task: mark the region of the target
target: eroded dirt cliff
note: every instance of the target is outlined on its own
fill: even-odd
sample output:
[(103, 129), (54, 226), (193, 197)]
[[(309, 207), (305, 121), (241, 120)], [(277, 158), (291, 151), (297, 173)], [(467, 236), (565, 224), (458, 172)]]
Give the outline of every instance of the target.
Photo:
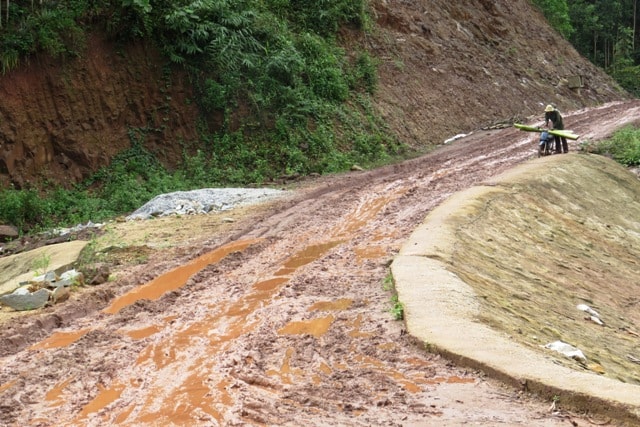
[[(546, 25), (541, 14), (532, 8), (526, 0), (510, 1), (372, 0), (375, 27), (365, 37), (342, 34), (345, 47), (365, 47), (380, 59), (379, 89), (376, 96), (376, 107), (391, 129), (405, 143), (417, 148), (441, 142), (446, 138), (503, 120), (540, 113), (542, 105), (552, 102), (564, 111), (627, 97), (608, 76), (578, 55), (570, 45)], [(144, 143), (170, 167), (178, 161), (184, 145), (197, 138), (195, 123), (198, 112), (192, 100), (193, 94), (187, 78), (180, 71), (168, 69), (156, 50), (147, 45), (115, 46), (99, 34), (94, 34), (81, 58), (59, 62), (42, 57), (32, 58), (27, 65), (0, 78), (0, 186), (21, 186), (45, 178), (58, 183), (75, 183), (109, 162), (116, 153), (130, 146), (129, 130), (139, 128), (150, 130)], [(584, 88), (570, 88), (569, 80), (573, 76), (583, 76)]]
[(136, 128), (148, 129), (145, 144), (169, 166), (179, 160), (183, 146), (198, 137), (195, 128), (197, 111), (193, 103), (187, 102), (193, 96), (186, 75), (162, 66), (165, 62), (151, 46), (140, 44), (119, 47), (95, 33), (88, 41), (87, 48), (82, 58), (62, 62), (43, 57), (32, 57), (27, 65), (0, 78), (0, 184), (4, 187), (11, 184), (21, 187), (30, 182), (36, 183), (43, 177), (62, 184), (77, 182), (108, 163), (114, 155), (130, 146), (129, 131)]
[[(367, 44), (381, 59), (381, 88), (377, 98), (380, 110), (392, 128), (403, 140), (416, 145), (439, 143), (452, 136), (502, 121), (540, 114), (545, 104), (554, 103), (562, 110), (572, 110), (626, 97), (609, 77), (579, 55), (571, 45), (548, 26), (542, 15), (526, 1), (490, 1), (482, 0), (460, 1), (375, 1), (378, 28)], [(581, 76), (584, 86), (572, 89), (570, 82), (577, 76)]]

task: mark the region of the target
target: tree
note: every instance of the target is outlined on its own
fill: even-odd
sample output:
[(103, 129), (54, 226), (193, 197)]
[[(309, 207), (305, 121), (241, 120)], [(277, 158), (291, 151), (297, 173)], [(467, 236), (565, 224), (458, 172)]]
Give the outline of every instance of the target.
[(574, 47), (584, 56), (588, 58), (596, 64), (597, 59), (599, 36), (602, 30), (602, 25), (599, 20), (598, 16), (595, 12), (596, 8), (594, 4), (587, 3), (585, 0), (576, 0), (569, 3), (569, 14), (574, 30), (570, 40)]
[(567, 39), (571, 36), (574, 31), (571, 20), (569, 16), (569, 8), (566, 0), (533, 0), (533, 3), (541, 9), (549, 24)]
[(635, 43), (637, 23), (637, 0), (633, 0), (633, 24), (632, 29), (633, 27), (632, 36), (632, 49), (635, 50)]

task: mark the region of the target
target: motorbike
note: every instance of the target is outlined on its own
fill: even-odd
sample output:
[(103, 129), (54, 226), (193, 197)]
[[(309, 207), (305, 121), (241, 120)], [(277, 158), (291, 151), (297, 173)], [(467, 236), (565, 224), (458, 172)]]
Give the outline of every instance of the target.
[(555, 139), (553, 135), (551, 135), (546, 129), (541, 131), (540, 136), (538, 148), (538, 157), (550, 155), (554, 153), (554, 147)]

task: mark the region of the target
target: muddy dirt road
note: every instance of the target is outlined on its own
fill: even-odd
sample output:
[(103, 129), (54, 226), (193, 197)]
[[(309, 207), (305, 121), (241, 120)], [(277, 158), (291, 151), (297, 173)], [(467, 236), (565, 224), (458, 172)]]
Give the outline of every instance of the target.
[[(3, 326), (0, 377), (0, 425), (15, 426), (119, 425), (142, 426), (289, 425), (293, 426), (378, 425), (466, 425), (591, 426), (588, 414), (578, 414), (532, 397), (428, 353), (404, 334), (403, 323), (393, 319), (388, 285), (389, 265), (400, 246), (431, 209), (452, 194), (536, 156), (536, 135), (509, 129), (477, 132), (418, 159), (371, 171), (322, 178), (299, 187), (289, 199), (252, 213), (229, 229), (211, 233), (200, 221), (188, 245), (178, 250), (154, 250), (147, 264), (123, 268), (112, 281), (37, 316), (18, 317)], [(623, 124), (640, 120), (639, 100), (565, 115), (565, 125), (582, 135), (580, 141), (601, 139)], [(577, 143), (570, 140), (570, 151), (577, 151)], [(43, 329), (54, 332), (42, 340)]]

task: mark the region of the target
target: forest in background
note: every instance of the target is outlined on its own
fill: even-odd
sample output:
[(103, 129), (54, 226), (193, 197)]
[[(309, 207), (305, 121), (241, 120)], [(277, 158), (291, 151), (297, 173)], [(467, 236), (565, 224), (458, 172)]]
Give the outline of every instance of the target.
[(550, 25), (558, 31), (585, 57), (611, 75), (619, 84), (636, 97), (640, 96), (640, 36), (638, 32), (638, 0), (532, 0), (542, 10)]

